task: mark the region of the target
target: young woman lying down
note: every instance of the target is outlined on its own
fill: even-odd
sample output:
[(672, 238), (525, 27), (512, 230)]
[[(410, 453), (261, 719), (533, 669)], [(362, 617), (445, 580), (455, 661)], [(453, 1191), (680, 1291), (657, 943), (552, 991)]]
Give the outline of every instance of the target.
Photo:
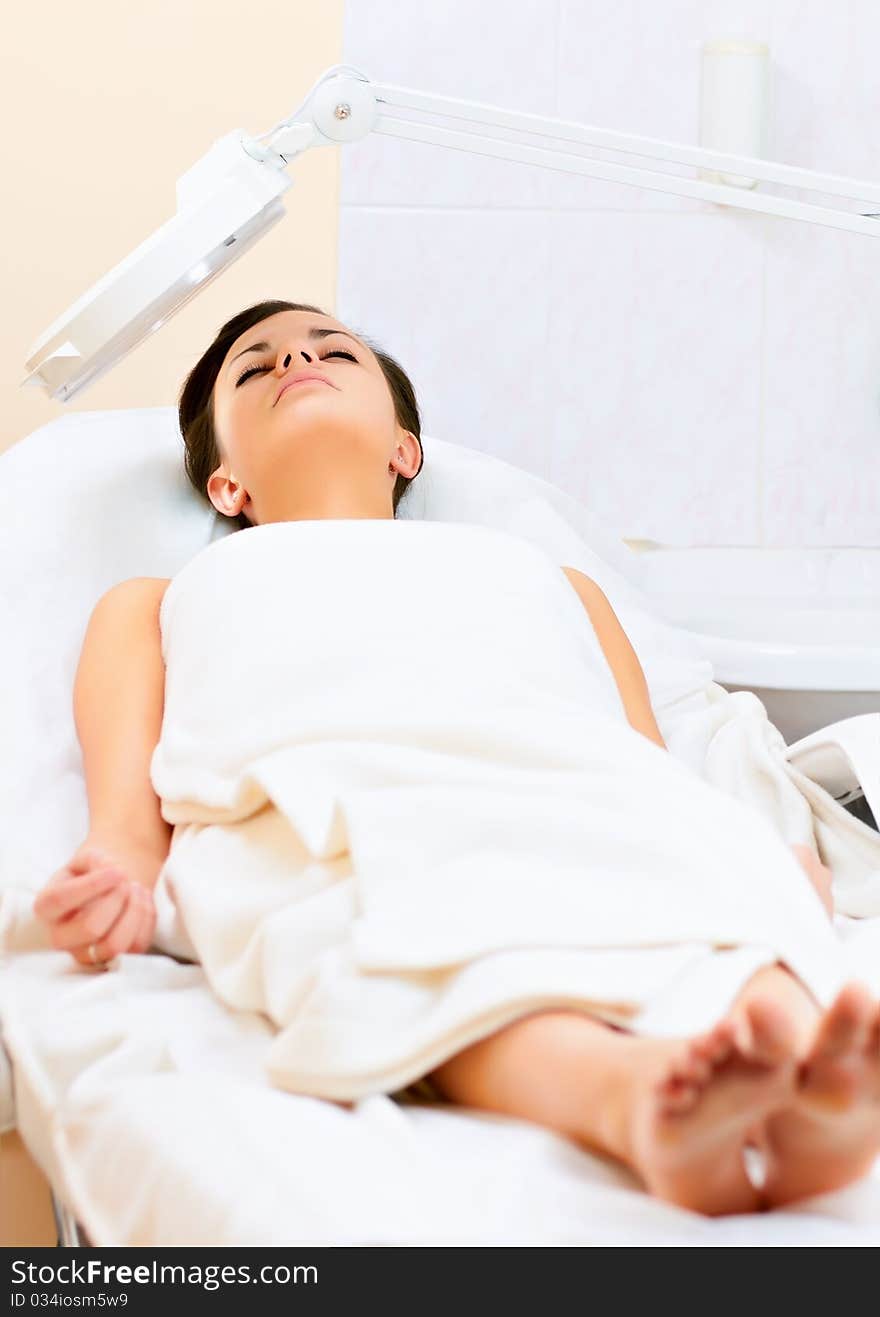
[(238, 531), (208, 545), (173, 578), (125, 580), (100, 599), (91, 616), (76, 677), (74, 708), (87, 779), (91, 827), (84, 843), (38, 895), (34, 909), (51, 927), (52, 944), (88, 967), (154, 946), (156, 884), (164, 882), (213, 990), (233, 1008), (264, 1011), (277, 1025), (269, 1071), (278, 1086), (344, 1103), (425, 1084), (438, 1099), (534, 1121), (632, 1168), (652, 1195), (705, 1214), (740, 1213), (789, 1203), (858, 1181), (880, 1152), (880, 1003), (846, 975), (831, 922), (829, 873), (806, 848), (789, 848), (759, 815), (700, 780), (665, 751), (640, 663), (604, 594), (592, 580), (516, 536), (477, 525), (397, 519), (398, 501), (423, 464), (413, 387), (395, 360), (315, 307), (272, 301), (248, 309), (225, 325), (184, 383), (179, 410), (189, 480)]

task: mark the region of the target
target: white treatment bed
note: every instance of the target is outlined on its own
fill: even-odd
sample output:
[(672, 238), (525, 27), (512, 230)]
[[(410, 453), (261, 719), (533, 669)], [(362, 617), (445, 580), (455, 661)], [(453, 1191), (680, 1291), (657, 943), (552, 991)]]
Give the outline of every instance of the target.
[[(275, 1030), (263, 1015), (228, 1010), (208, 988), (202, 968), (161, 952), (118, 958), (107, 971), (87, 970), (48, 946), (30, 908), (35, 893), (84, 838), (89, 820), (72, 712), (73, 675), (89, 613), (97, 598), (116, 581), (137, 575), (171, 576), (214, 536), (229, 532), (186, 484), (174, 408), (78, 413), (53, 421), (0, 457), (10, 513), (4, 528), (4, 604), (16, 624), (2, 655), (6, 754), (1, 765), (4, 842), (0, 864), (0, 1133), (14, 1126), (50, 1184), (57, 1204), (97, 1245), (438, 1244), (682, 1244), (687, 1245), (868, 1244), (880, 1241), (880, 1166), (862, 1184), (783, 1212), (711, 1221), (652, 1201), (625, 1171), (528, 1122), (447, 1105), (405, 1104), (383, 1094), (363, 1099), (350, 1110), (271, 1087), (263, 1064)], [(668, 738), (698, 706), (693, 693), (712, 685), (711, 672), (674, 631), (653, 619), (644, 597), (626, 575), (626, 552), (561, 492), (497, 460), (425, 437), (425, 464), (399, 515), (489, 523), (532, 538), (600, 582), (642, 657), (661, 729)], [(880, 903), (875, 916), (837, 919), (853, 972), (880, 993)], [(755, 720), (754, 705), (713, 688), (724, 709)], [(864, 913), (871, 910), (871, 883), (862, 881)], [(699, 739), (690, 735), (681, 751), (692, 753)]]

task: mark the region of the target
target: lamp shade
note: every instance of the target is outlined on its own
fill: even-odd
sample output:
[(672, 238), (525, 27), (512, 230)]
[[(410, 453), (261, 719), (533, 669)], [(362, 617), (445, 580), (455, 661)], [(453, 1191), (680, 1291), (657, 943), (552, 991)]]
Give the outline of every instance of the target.
[(237, 129), (220, 139), (177, 183), (177, 213), (99, 280), (33, 343), (26, 361), (27, 374), (20, 386), (42, 387), (50, 397), (65, 402), (109, 370), (260, 239), (286, 212), (280, 197), (294, 182), (283, 170), (281, 156), (259, 161), (247, 148), (247, 138)]

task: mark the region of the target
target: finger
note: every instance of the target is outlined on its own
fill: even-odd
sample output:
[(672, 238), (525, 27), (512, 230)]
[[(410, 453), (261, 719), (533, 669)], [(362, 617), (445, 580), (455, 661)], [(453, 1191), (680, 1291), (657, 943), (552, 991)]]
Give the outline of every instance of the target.
[(106, 961), (112, 958), (103, 949), (106, 945), (107, 937), (111, 935), (131, 903), (132, 889), (128, 889), (124, 895), (122, 908), (118, 916), (108, 928), (103, 937), (97, 937), (88, 943), (69, 948), (70, 952), (80, 964), (93, 968), (101, 961)]
[(132, 952), (143, 953), (149, 950), (152, 945), (157, 923), (157, 915), (153, 893), (141, 885), (136, 885), (133, 895), (139, 902), (142, 908), (140, 926), (131, 948)]
[(92, 876), (88, 875), (83, 878), (69, 879), (70, 883), (84, 884), (81, 889), (83, 896), (76, 905), (57, 916), (57, 922), (68, 923), (74, 919), (92, 902), (110, 895), (115, 891), (126, 890), (132, 881), (125, 872), (117, 868), (109, 871), (103, 881), (98, 882), (91, 886)]
[[(137, 939), (137, 923), (142, 917), (143, 901), (139, 894), (145, 890), (140, 884), (132, 883), (128, 892), (125, 907), (116, 922), (104, 937), (86, 946), (70, 949), (76, 962), (93, 969), (101, 962), (106, 963), (125, 951), (138, 949), (134, 944)], [(132, 922), (123, 926), (123, 922), (129, 918)]]
[(135, 883), (130, 890), (126, 904), (115, 923), (105, 935), (94, 943), (95, 960), (110, 961), (117, 955), (128, 951), (138, 931), (143, 915), (142, 901), (138, 896), (139, 885)]
[(41, 890), (34, 902), (34, 911), (38, 916), (51, 922), (63, 918), (87, 901), (108, 891), (127, 878), (118, 868), (107, 867), (81, 876), (65, 876), (65, 870), (61, 871), (50, 880), (50, 884)]
[(88, 903), (71, 918), (51, 925), (50, 936), (53, 947), (66, 950), (78, 947), (87, 947), (106, 935), (128, 902), (128, 888), (121, 885)]

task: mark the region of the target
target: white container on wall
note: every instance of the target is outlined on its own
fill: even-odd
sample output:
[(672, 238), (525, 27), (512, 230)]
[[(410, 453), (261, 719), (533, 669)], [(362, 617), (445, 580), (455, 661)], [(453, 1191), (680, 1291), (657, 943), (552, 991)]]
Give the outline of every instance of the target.
[[(703, 43), (701, 54), (700, 102), (700, 146), (735, 154), (766, 158), (767, 127), (769, 95), (769, 48), (765, 43), (729, 40), (716, 40)], [(758, 180), (700, 168), (697, 176), (704, 181), (754, 189)]]

